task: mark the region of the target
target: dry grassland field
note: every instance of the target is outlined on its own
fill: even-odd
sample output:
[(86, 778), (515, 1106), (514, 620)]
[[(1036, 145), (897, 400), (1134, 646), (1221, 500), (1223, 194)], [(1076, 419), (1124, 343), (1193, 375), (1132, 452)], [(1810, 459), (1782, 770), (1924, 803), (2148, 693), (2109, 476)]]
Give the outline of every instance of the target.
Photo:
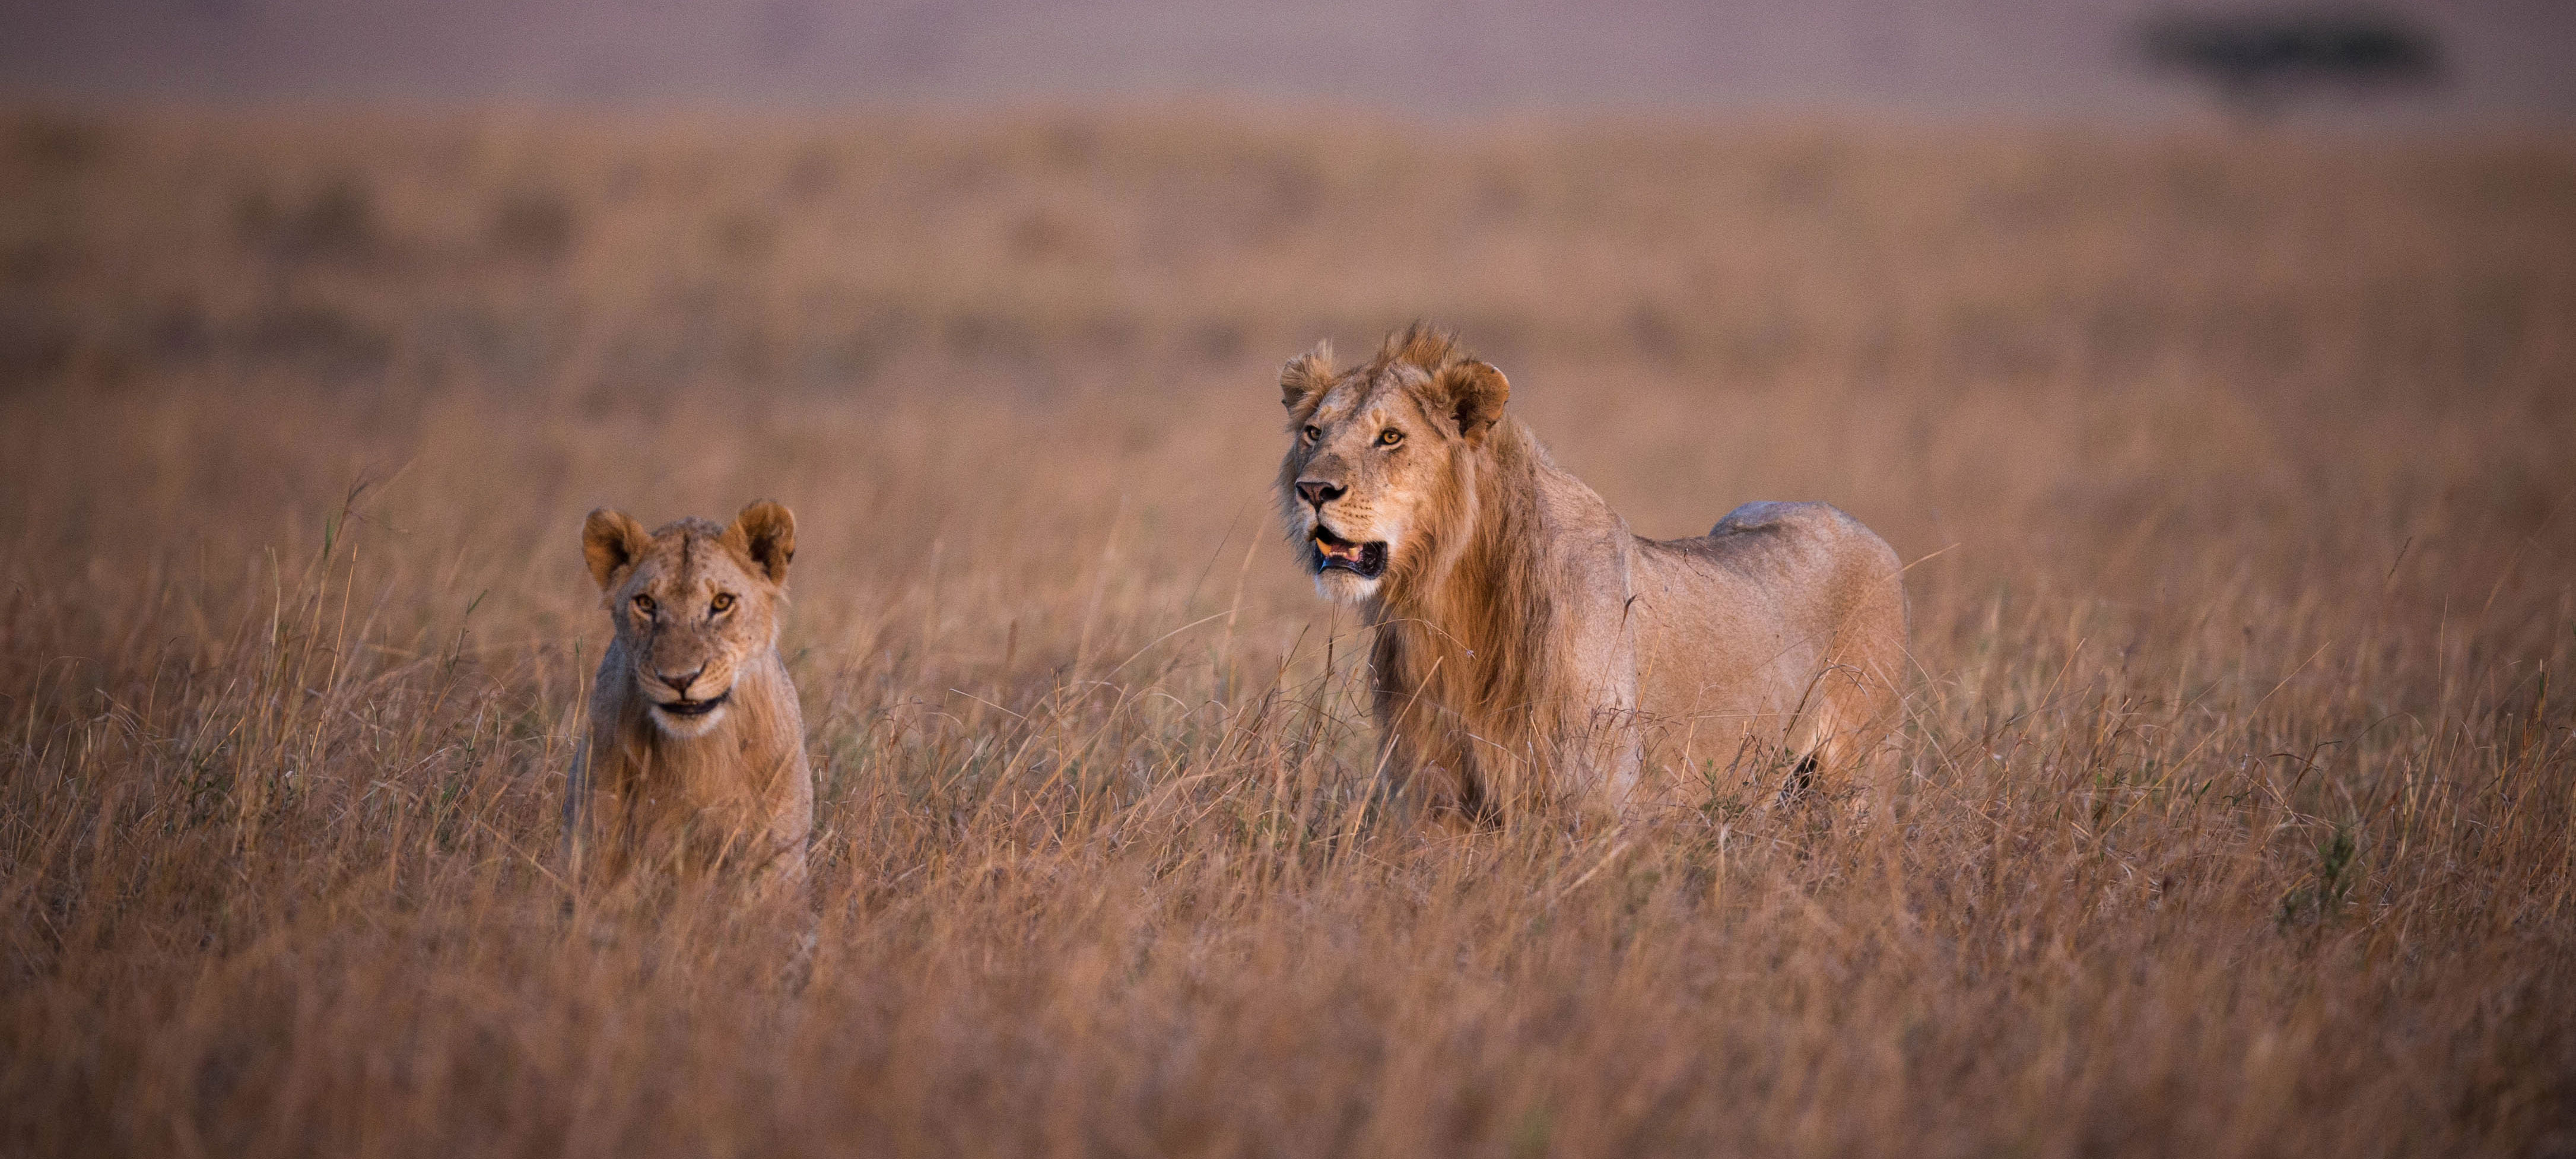
[[(2576, 146), (2567, 141), (1619, 122), (1448, 126), (1229, 111), (792, 121), (19, 111), (0, 127), (0, 1152), (57, 1155), (2570, 1155), (2576, 1145)], [(1619, 833), (1538, 812), (1465, 834), (1416, 823), (1379, 775), (1356, 614), (1317, 601), (1277, 529), (1278, 365), (1320, 336), (1354, 354), (1415, 316), (1450, 326), (1512, 378), (1511, 406), (1645, 535), (1692, 536), (1747, 499), (1829, 499), (1880, 530), (1908, 563), (1913, 658), (1893, 801), (1868, 821), (1776, 797), (1758, 769), (1702, 767), (1700, 802)], [(557, 812), (607, 623), (578, 544), (588, 510), (723, 517), (765, 496), (800, 519), (785, 642), (817, 779), (810, 916), (696, 889), (615, 905), (564, 888)]]

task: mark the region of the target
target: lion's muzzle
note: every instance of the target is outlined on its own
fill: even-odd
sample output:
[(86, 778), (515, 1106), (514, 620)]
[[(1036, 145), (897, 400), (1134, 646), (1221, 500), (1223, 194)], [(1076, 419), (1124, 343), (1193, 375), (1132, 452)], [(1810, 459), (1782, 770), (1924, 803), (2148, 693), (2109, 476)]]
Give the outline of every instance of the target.
[(1388, 555), (1386, 543), (1382, 541), (1356, 542), (1341, 538), (1319, 521), (1315, 527), (1313, 542), (1319, 558), (1319, 570), (1346, 570), (1368, 580), (1375, 580), (1384, 572)]
[(657, 702), (655, 706), (662, 712), (676, 717), (689, 718), (703, 716), (722, 706), (730, 699), (731, 689), (709, 698), (697, 700), (682, 699), (671, 701)]

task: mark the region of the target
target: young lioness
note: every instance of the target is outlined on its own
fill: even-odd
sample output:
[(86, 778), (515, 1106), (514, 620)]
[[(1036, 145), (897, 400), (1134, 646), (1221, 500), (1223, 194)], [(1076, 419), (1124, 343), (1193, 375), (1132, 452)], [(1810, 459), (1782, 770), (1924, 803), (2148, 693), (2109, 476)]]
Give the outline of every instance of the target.
[[(1824, 503), (1753, 503), (1735, 509), (1704, 536), (1663, 541), (1636, 536), (1593, 490), (1553, 463), (1532, 433), (1504, 409), (1510, 388), (1499, 369), (1466, 355), (1449, 336), (1418, 327), (1395, 336), (1365, 365), (1337, 371), (1326, 347), (1287, 363), (1280, 378), (1291, 441), (1277, 480), (1285, 526), (1321, 595), (1360, 607), (1375, 631), (1372, 659), (1376, 715), (1390, 745), (1389, 765), (1439, 812), (1458, 819), (1488, 818), (1516, 803), (1577, 797), (1624, 815), (1718, 769), (1763, 770), (1777, 757), (1782, 781), (1802, 785), (1820, 775), (1847, 785), (1893, 722), (1904, 667), (1905, 607), (1897, 558), (1884, 540)], [(1646, 755), (1680, 775), (1658, 785), (1644, 780)]]
[(564, 814), (576, 872), (587, 854), (610, 881), (643, 863), (692, 873), (730, 866), (763, 883), (802, 888), (814, 794), (796, 693), (776, 646), (785, 575), (794, 553), (794, 519), (786, 507), (765, 500), (746, 506), (729, 527), (691, 517), (650, 532), (618, 510), (597, 509), (586, 520), (582, 541), (588, 566), (600, 589), (615, 632), (597, 671), (586, 751), (571, 779)]

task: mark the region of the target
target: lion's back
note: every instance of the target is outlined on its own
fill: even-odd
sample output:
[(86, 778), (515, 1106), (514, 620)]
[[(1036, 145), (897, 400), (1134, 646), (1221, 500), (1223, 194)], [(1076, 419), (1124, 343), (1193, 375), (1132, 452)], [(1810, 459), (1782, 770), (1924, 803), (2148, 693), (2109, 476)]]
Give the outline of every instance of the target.
[(1814, 603), (1840, 607), (1879, 601), (1892, 594), (1902, 603), (1896, 580), (1900, 567), (1894, 549), (1866, 525), (1830, 504), (1819, 502), (1753, 502), (1733, 509), (1703, 537), (1647, 542), (1658, 554), (1686, 562), (1692, 572), (1723, 574), (1751, 591), (1736, 593), (1707, 589), (1709, 598), (1752, 596), (1774, 606), (1775, 612), (1797, 620)]
[(1782, 719), (1810, 698), (1819, 674), (1839, 667), (1867, 674), (1859, 699), (1876, 703), (1889, 697), (1902, 669), (1906, 618), (1899, 559), (1886, 541), (1855, 518), (1826, 503), (1756, 502), (1733, 509), (1704, 536), (1668, 541), (1640, 540), (1634, 583), (1645, 607), (1639, 628), (1642, 706), (1651, 717), (1736, 719), (1758, 730), (1764, 720)]

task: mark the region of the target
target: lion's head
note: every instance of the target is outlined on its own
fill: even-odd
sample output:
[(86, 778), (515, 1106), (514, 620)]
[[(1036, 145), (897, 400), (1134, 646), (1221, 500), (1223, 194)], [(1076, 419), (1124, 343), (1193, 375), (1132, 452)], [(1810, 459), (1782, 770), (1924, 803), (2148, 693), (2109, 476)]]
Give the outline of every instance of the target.
[(591, 513), (584, 526), (584, 554), (600, 587), (635, 688), (658, 728), (679, 738), (705, 734), (719, 723), (743, 667), (776, 644), (784, 577), (794, 553), (794, 519), (788, 508), (765, 500), (746, 507), (729, 527), (690, 517), (649, 532), (625, 513), (602, 508)]
[(1466, 355), (1449, 336), (1417, 325), (1389, 339), (1374, 360), (1348, 372), (1336, 372), (1326, 344), (1285, 364), (1280, 379), (1291, 442), (1279, 474), (1279, 496), (1288, 532), (1323, 597), (1348, 603), (1409, 589), (1421, 577), (1442, 568), (1472, 521), (1477, 459), (1508, 398), (1508, 382), (1495, 367)]

